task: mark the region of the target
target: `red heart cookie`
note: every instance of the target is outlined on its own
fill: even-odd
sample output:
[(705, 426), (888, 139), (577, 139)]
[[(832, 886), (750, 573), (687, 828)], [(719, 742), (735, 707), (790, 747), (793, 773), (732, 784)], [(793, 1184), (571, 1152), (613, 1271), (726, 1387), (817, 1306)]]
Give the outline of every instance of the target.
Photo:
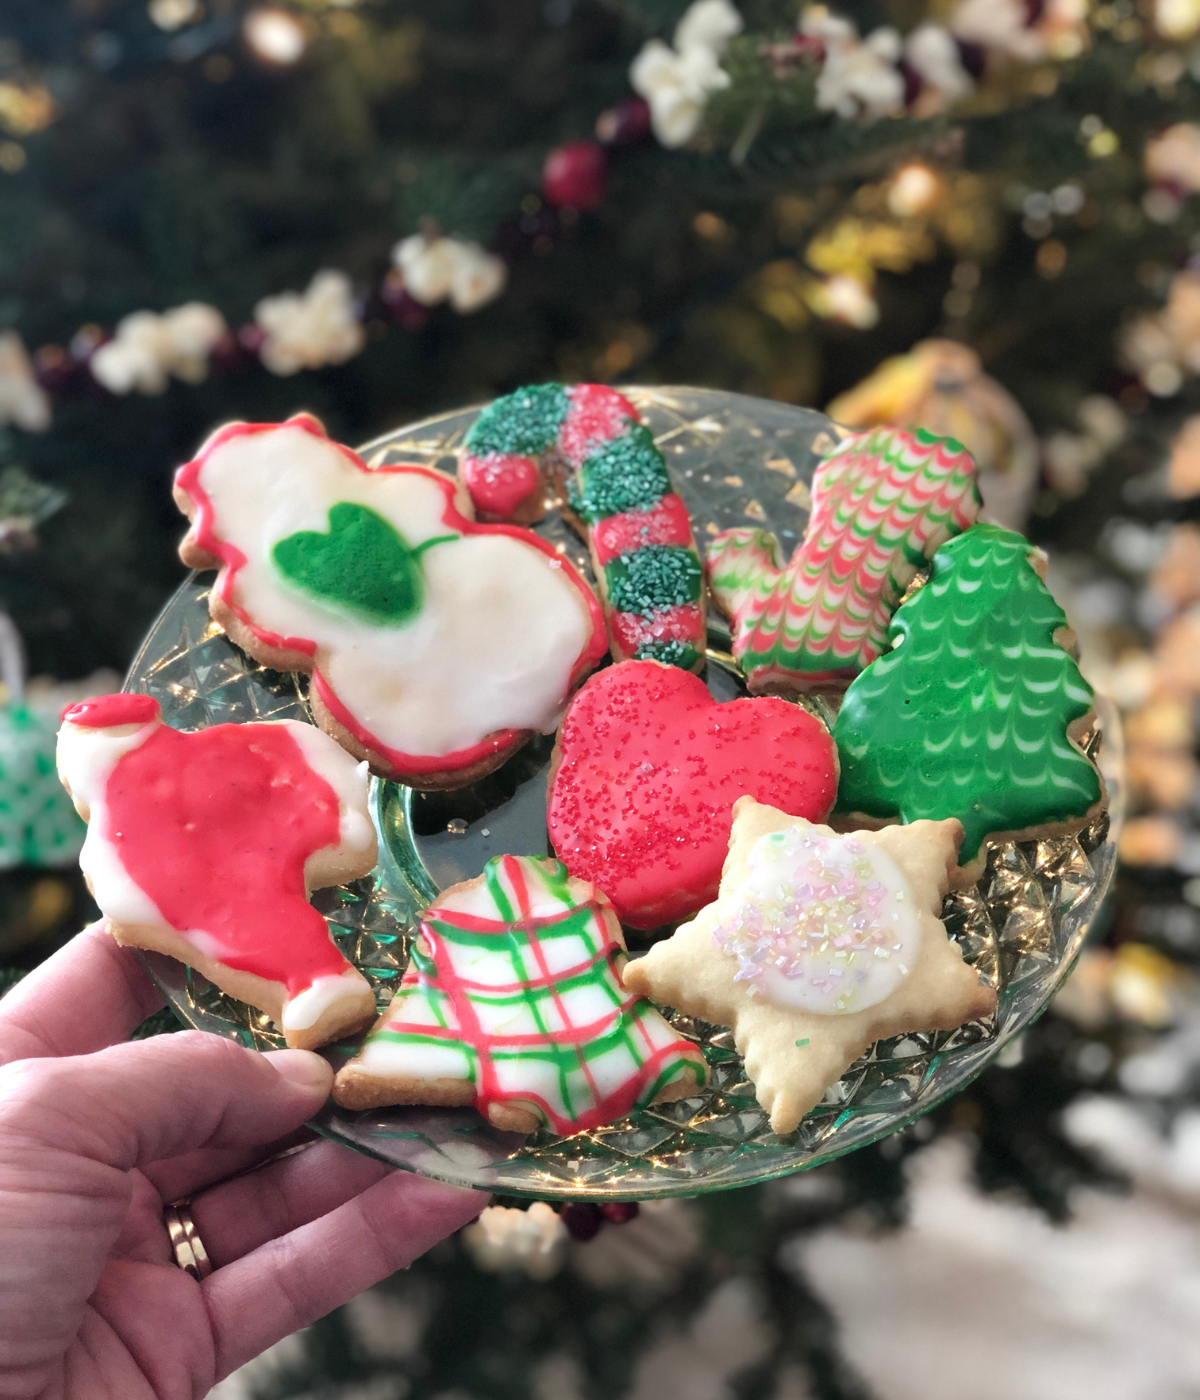
[(838, 780), (836, 750), (822, 722), (793, 703), (772, 697), (742, 699), (718, 705), (697, 675), (652, 661), (625, 661), (592, 677), (571, 702), (560, 729), (552, 768), (547, 820), (552, 845), (573, 876), (593, 882), (611, 899), (623, 923), (642, 930), (686, 918), (715, 897), (729, 840), (734, 801), (746, 794), (790, 814), (821, 823), (834, 802)]

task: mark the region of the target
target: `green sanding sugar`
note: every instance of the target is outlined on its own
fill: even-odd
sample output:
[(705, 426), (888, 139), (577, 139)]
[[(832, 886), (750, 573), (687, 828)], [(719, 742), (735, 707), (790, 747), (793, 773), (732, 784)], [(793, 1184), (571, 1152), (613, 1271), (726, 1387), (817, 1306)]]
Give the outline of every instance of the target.
[(684, 669), (692, 669), (700, 659), (699, 654), (693, 646), (680, 640), (649, 640), (639, 645), (635, 653), (635, 659), (644, 660), (654, 660)]
[(618, 437), (603, 444), (589, 457), (568, 487), (570, 505), (581, 518), (590, 523), (621, 512), (652, 507), (671, 489), (668, 472), (649, 429), (642, 424), (634, 424)]
[(569, 407), (567, 391), (561, 384), (552, 383), (526, 387), (498, 399), (482, 412), (467, 434), (465, 444), (467, 451), (477, 457), (491, 453), (536, 454), (546, 451), (553, 445)]
[(694, 551), (683, 545), (650, 545), (610, 561), (604, 566), (609, 604), (615, 611), (644, 616), (670, 607), (697, 602), (701, 592), (702, 568)]

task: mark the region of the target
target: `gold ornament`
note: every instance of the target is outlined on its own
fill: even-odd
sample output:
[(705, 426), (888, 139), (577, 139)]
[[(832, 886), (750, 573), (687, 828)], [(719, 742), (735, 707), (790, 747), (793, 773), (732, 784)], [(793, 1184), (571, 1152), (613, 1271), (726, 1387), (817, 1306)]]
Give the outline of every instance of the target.
[(967, 346), (949, 340), (933, 339), (918, 343), (909, 353), (888, 359), (858, 385), (827, 404), (826, 412), (838, 422), (854, 429), (887, 424), (908, 428), (923, 428), (939, 436), (950, 436), (963, 444), (979, 464), (981, 492), (990, 519), (1019, 531), (1025, 523), (1038, 480), (1038, 447), (1032, 427), (1016, 400), (996, 381), (984, 373), (978, 355)]

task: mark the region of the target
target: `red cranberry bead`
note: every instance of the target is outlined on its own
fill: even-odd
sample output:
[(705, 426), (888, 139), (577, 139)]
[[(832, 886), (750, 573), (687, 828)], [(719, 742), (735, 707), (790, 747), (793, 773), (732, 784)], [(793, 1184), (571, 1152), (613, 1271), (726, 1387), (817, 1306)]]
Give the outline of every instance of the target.
[(631, 97), (600, 113), (596, 121), (594, 134), (604, 146), (617, 147), (633, 145), (647, 138), (651, 128), (650, 106), (642, 97)]
[(237, 334), (238, 343), (248, 354), (257, 357), (267, 339), (266, 332), (255, 322), (248, 322), (240, 328)]
[(603, 148), (594, 141), (582, 140), (563, 145), (550, 152), (543, 167), (542, 194), (547, 203), (555, 207), (570, 206), (581, 211), (591, 210), (601, 203), (606, 189), (608, 158)]
[(561, 1218), (572, 1238), (584, 1242), (593, 1239), (605, 1221), (601, 1207), (589, 1202), (568, 1202), (561, 1209)]
[(387, 274), (380, 289), (380, 300), (390, 318), (402, 329), (411, 333), (418, 333), (426, 327), (432, 314), (431, 308), (416, 300), (405, 288), (402, 275), (395, 269)]
[(74, 385), (78, 369), (77, 363), (69, 351), (60, 345), (48, 344), (37, 349), (32, 357), (35, 380), (51, 398), (66, 393)]
[(599, 1207), (605, 1220), (613, 1224), (624, 1224), (634, 1219), (639, 1213), (639, 1208), (637, 1202), (606, 1202)]

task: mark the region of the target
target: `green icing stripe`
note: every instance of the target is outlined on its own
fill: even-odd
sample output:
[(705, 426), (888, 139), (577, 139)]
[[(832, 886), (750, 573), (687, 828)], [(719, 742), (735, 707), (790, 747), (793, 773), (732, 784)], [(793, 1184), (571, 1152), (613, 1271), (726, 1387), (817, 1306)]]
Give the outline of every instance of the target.
[(465, 446), (470, 455), (481, 456), (491, 453), (530, 455), (543, 453), (553, 446), (570, 406), (567, 390), (560, 383), (525, 387), (499, 399), (482, 411), (466, 435)]
[(841, 766), (837, 811), (905, 821), (956, 817), (964, 824), (963, 864), (975, 857), (988, 834), (1081, 819), (1100, 799), (1102, 787), (1095, 766), (1068, 741), (1067, 729), (1091, 710), (1093, 695), (1074, 661), (1053, 639), (1067, 619), (1028, 560), (1031, 547), (1021, 535), (989, 525), (977, 525), (941, 547), (934, 556), (930, 580), (897, 612), (890, 627), (891, 650), (868, 666), (848, 688), (834, 728)]
[(568, 486), (570, 507), (589, 525), (609, 516), (633, 510), (645, 510), (657, 504), (672, 488), (665, 464), (648, 428), (640, 423), (631, 425), (621, 435), (600, 445), (577, 472)]
[(674, 606), (699, 602), (704, 574), (696, 553), (685, 545), (648, 545), (610, 561), (604, 566), (608, 601), (613, 610), (638, 615), (650, 615)]
[[(532, 917), (528, 924), (507, 917), (520, 906), (501, 867), (513, 858), (498, 858), (485, 869), (486, 887), (497, 915), (509, 926), (485, 935), (456, 925), (452, 911), (427, 913), (426, 922), (450, 957), (439, 974), (438, 963), (414, 946), (411, 969), (420, 980), (402, 989), (388, 1014), (387, 1023), (372, 1033), (371, 1039), (417, 1048), (434, 1046), (462, 1053), (465, 1072), (478, 1089), (486, 1086), (498, 1061), (508, 1066), (505, 1082), (538, 1085), (552, 1078), (559, 1107), (550, 1106), (561, 1131), (594, 1103), (584, 1066), (604, 1060), (603, 1079), (636, 1079), (637, 1103), (648, 1102), (666, 1082), (688, 1073), (698, 1085), (705, 1079), (704, 1066), (688, 1056), (684, 1041), (669, 1049), (649, 1077), (647, 1041), (662, 1034), (639, 1029), (659, 1013), (645, 1000), (628, 1005), (611, 958), (607, 926), (594, 904), (575, 905), (563, 864), (554, 860), (521, 860), (517, 878), (527, 885), (534, 879), (569, 912), (564, 919)], [(542, 1038), (521, 1044), (506, 1043), (503, 1031), (492, 1032), (480, 1044), (460, 1033), (438, 1034), (455, 1018), (446, 1014), (454, 1004), (443, 980), (454, 965), (456, 981), (467, 975), (482, 946), (508, 959), (517, 987), (493, 992), (472, 988), (465, 994), (474, 1011), (488, 1021), (515, 1022), (511, 1009), (523, 1010)], [(573, 977), (556, 976), (549, 987), (533, 987), (525, 979), (542, 977), (536, 951), (562, 935), (578, 939), (591, 966)], [(606, 1032), (584, 1043), (576, 1037), (581, 1025), (552, 1028), (563, 1014), (572, 1023), (569, 993), (584, 986), (602, 994), (612, 1019)], [(528, 1025), (516, 1034), (533, 1034)]]

